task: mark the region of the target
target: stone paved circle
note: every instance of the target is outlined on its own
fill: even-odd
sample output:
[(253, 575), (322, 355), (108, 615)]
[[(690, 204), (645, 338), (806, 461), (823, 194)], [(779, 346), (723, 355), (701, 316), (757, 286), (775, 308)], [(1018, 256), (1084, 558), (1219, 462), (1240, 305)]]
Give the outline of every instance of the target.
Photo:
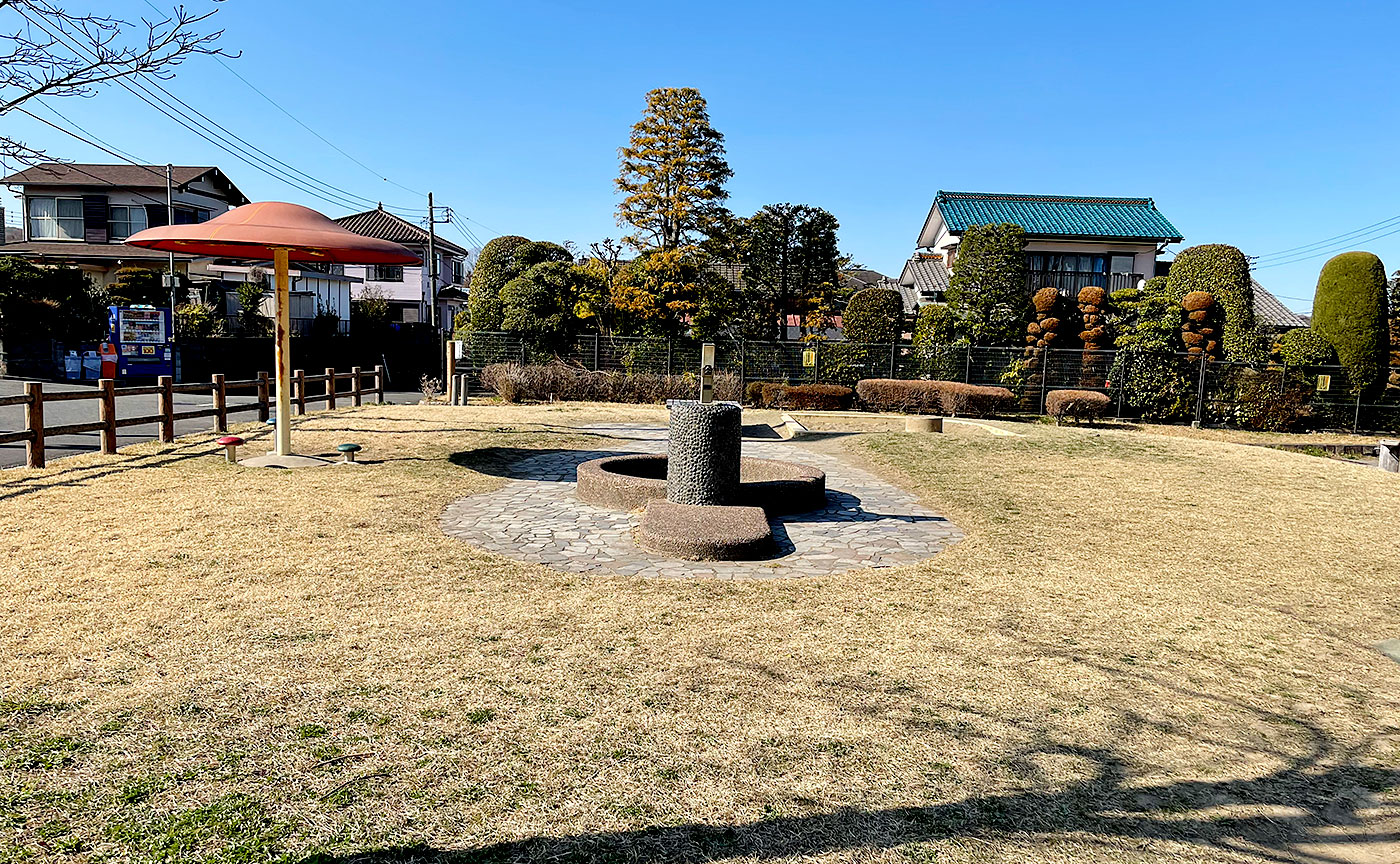
[(864, 568), (900, 566), (927, 559), (964, 536), (949, 520), (920, 506), (915, 496), (833, 456), (785, 442), (744, 440), (744, 456), (804, 462), (827, 474), (827, 506), (820, 510), (770, 520), (778, 553), (770, 560), (738, 562), (673, 560), (638, 548), (631, 538), (641, 513), (617, 513), (584, 503), (574, 496), (574, 470), (579, 463), (619, 453), (665, 453), (666, 428), (622, 424), (588, 426), (583, 429), (620, 441), (613, 450), (551, 451), (519, 460), (510, 468), (513, 479), (495, 491), (461, 498), (447, 506), (440, 519), (445, 534), (511, 558), (576, 573), (610, 573), (667, 578), (764, 578), (814, 576)]

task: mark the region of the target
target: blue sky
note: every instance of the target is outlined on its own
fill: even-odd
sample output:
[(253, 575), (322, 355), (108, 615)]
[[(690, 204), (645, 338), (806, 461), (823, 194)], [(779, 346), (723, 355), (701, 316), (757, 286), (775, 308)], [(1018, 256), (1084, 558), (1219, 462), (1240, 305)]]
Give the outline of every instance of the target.
[[(614, 223), (616, 154), (653, 86), (695, 86), (705, 95), (734, 169), (730, 205), (741, 214), (783, 200), (822, 206), (840, 219), (842, 248), (868, 267), (896, 276), (937, 190), (1151, 196), (1191, 243), (1226, 242), (1257, 256), (1303, 246), (1400, 215), (1394, 41), (1400, 14), (1396, 4), (1210, 3), (1205, 4), (730, 2), (675, 4), (400, 2), (226, 0), (218, 6), (224, 46), (243, 55), (227, 63), (311, 127), (396, 183), (451, 205), (476, 237), (508, 233), (582, 244), (623, 233)], [(360, 196), (394, 205), (422, 206), (420, 197), (376, 177), (293, 123), (212, 59), (194, 58), (166, 86), (183, 100), (289, 164)], [(349, 211), (290, 188), (223, 153), (113, 86), (93, 98), (53, 100), (56, 109), (113, 144), (153, 163), (219, 164), (252, 199), (292, 200), (338, 215)], [(1297, 310), (1308, 309), (1322, 255), (1256, 270), (1257, 278)], [(66, 157), (93, 162), (109, 158), (21, 116), (5, 117), (6, 132)], [(1400, 266), (1400, 233), (1319, 250), (1370, 249), (1393, 271)], [(112, 0), (119, 15), (153, 14), (142, 0)]]

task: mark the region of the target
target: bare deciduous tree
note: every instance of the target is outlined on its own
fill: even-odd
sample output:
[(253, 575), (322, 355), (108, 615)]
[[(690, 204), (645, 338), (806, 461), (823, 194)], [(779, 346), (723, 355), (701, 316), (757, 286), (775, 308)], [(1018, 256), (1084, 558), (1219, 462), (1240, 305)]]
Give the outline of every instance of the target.
[[(197, 14), (179, 5), (165, 18), (130, 22), (119, 18), (83, 12), (72, 12), (48, 0), (0, 0), (0, 16), (9, 19), (0, 32), (0, 117), (14, 109), (27, 113), (23, 103), (41, 96), (91, 96), (101, 84), (129, 77), (169, 78), (186, 57), (199, 54), (232, 56), (214, 46), (223, 31), (210, 31), (207, 24), (217, 9)], [(40, 150), (0, 134), (0, 156), (28, 163), (48, 157)]]

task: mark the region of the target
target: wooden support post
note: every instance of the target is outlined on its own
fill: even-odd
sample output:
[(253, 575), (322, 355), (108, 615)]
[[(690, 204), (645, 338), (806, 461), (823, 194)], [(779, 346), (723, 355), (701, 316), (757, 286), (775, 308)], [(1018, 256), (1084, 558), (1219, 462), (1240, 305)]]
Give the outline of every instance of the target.
[(456, 397), (456, 342), (452, 340), (446, 340), (445, 370), (446, 374), (445, 380), (447, 389), (448, 404), (452, 405), (457, 404)]
[(99, 381), (100, 398), (99, 403), (99, 416), (103, 426), (101, 433), (101, 452), (105, 455), (115, 455), (117, 451), (117, 439), (115, 385), (115, 380), (108, 378), (104, 378)]
[(335, 376), (336, 374), (334, 367), (329, 367), (325, 369), (326, 383), (326, 406), (327, 410), (333, 410), (336, 406), (336, 398), (337, 384)]
[(29, 400), (26, 404), (25, 419), (25, 431), (31, 433), (26, 443), (26, 460), (29, 468), (45, 468), (44, 418), (42, 382), (25, 382), (25, 394)]
[(159, 390), (157, 395), (159, 420), (159, 442), (164, 443), (173, 442), (175, 436), (174, 431), (174, 409), (173, 378), (169, 376), (158, 376), (158, 384)]
[(362, 404), (362, 395), (363, 391), (362, 384), (362, 370), (360, 366), (352, 366), (353, 383), (351, 391), (352, 405), (359, 408)]
[(227, 432), (227, 399), (226, 378), (223, 373), (215, 373), (212, 377), (212, 391), (214, 415), (214, 432)]
[(306, 396), (305, 388), (306, 386), (304, 370), (299, 369), (294, 372), (294, 379), (293, 388), (296, 404), (296, 414), (300, 416), (305, 414)]
[(259, 372), (257, 378), (258, 421), (265, 424), (270, 417), (270, 397), (269, 376), (267, 372)]
[(383, 365), (376, 365), (374, 373), (375, 377), (375, 384), (376, 400), (377, 404), (383, 404), (385, 400), (384, 394), (385, 392), (385, 377)]

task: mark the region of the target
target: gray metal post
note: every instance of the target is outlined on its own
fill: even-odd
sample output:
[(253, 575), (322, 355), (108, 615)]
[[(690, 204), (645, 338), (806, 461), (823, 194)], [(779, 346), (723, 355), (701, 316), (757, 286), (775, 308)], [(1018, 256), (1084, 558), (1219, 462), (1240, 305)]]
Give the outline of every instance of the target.
[(1040, 390), (1039, 409), (1038, 413), (1044, 413), (1045, 409), (1048, 373), (1048, 360), (1052, 349), (1047, 346), (1042, 351), (1041, 386)]
[(1198, 381), (1198, 397), (1195, 415), (1195, 421), (1198, 426), (1202, 422), (1203, 416), (1204, 391), (1206, 372), (1207, 356), (1203, 351), (1200, 358), (1200, 365)]
[(593, 371), (599, 371), (600, 365), (600, 348), (599, 346), (600, 334), (595, 333), (593, 336)]
[(965, 376), (964, 383), (970, 383), (971, 357), (971, 346), (965, 346)]
[(1362, 390), (1358, 390), (1356, 400), (1353, 426), (1351, 431), (1355, 432), (1358, 431), (1359, 425), (1359, 418), (1361, 407)]
[(888, 377), (891, 379), (895, 379), (896, 375), (897, 355), (898, 349), (898, 343), (893, 343), (891, 347), (889, 369), (889, 373)]
[(666, 343), (666, 375), (669, 377), (672, 373), (672, 354), (673, 348), (672, 339), (668, 336)]

